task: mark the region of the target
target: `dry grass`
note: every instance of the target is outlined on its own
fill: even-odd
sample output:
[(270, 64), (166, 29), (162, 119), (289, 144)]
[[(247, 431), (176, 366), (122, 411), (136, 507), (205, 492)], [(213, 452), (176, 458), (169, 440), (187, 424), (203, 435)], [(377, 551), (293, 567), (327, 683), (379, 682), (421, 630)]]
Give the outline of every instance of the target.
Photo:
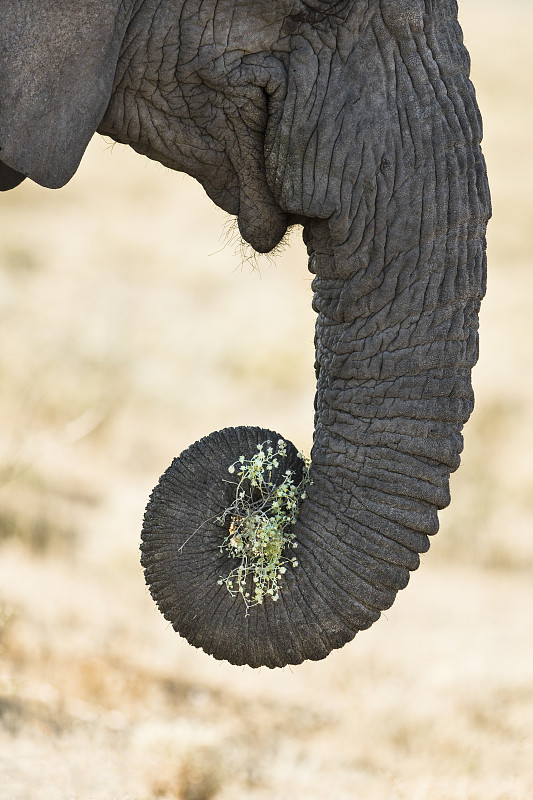
[(334, 797), (361, 800), (526, 800), (533, 796), (533, 458), (533, 331), (530, 311), (533, 283), (530, 254), (533, 168), (529, 144), (533, 114), (530, 99), (532, 9), (526, 2), (494, 3), (463, 0), (462, 17), (486, 130), (485, 151), (490, 170), (495, 214), (489, 233), (490, 282), (482, 314), (482, 350), (475, 376), (477, 407), (466, 431), (463, 465), (453, 480), (453, 504), (442, 516), (442, 529), (409, 588), (377, 625), (323, 662), (275, 672), (243, 670), (219, 664), (179, 639), (159, 616), (144, 586), (137, 550), (143, 507), (154, 482), (176, 453), (211, 430), (239, 423), (275, 428), (305, 450), (312, 440), (313, 316), (303, 246), (295, 240), (273, 263), (241, 253), (230, 224), (230, 244), (223, 244), (225, 218), (194, 183), (96, 138), (72, 184), (55, 194), (28, 184), (1, 198), (0, 267), (0, 384), (0, 800), (245, 800)]

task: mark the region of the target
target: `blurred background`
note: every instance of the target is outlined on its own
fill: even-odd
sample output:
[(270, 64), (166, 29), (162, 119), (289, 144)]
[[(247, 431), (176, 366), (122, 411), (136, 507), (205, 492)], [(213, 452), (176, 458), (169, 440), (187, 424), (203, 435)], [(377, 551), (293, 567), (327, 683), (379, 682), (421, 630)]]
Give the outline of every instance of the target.
[(441, 515), (441, 530), (407, 589), (376, 625), (324, 661), (278, 671), (241, 669), (217, 662), (180, 639), (160, 616), (145, 587), (137, 553), (143, 509), (153, 485), (175, 455), (201, 436), (228, 425), (251, 424), (273, 428), (308, 452), (313, 432), (313, 316), (305, 253), (296, 231), (285, 250), (273, 259), (257, 258), (241, 245), (233, 221), (213, 206), (194, 182), (95, 136), (75, 178), (62, 191), (50, 192), (28, 182), (0, 199), (0, 800), (89, 800), (339, 798), (433, 800), (520, 800), (533, 797), (533, 283), (531, 255), (533, 160), (531, 156), (533, 7), (526, 1), (462, 0), (460, 13), (485, 126), (485, 146), (495, 210), (489, 230), (489, 287), (481, 315), (481, 359), (474, 373), (477, 407), (465, 430), (464, 462), (452, 480), (452, 505)]

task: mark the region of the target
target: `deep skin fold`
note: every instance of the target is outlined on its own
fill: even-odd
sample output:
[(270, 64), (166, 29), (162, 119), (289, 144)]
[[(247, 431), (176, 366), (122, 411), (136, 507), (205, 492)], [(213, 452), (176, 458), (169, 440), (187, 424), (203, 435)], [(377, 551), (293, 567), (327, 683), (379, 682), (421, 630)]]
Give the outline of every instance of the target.
[[(485, 288), (485, 226), (491, 210), (481, 146), (481, 126), (455, 5), (451, 0), (254, 1), (216, 0), (90, 0), (90, 19), (105, 9), (101, 33), (86, 29), (113, 62), (98, 78), (109, 94), (95, 105), (93, 128), (199, 180), (214, 201), (237, 218), (242, 236), (258, 250), (269, 251), (281, 240), (288, 225), (302, 224), (314, 281), (317, 386), (311, 484), (296, 527), (299, 567), (285, 575), (280, 599), (249, 611), (215, 582), (232, 568), (221, 559), (218, 547), (226, 534), (211, 521), (228, 505), (224, 482), (229, 465), (274, 433), (251, 428), (227, 429), (198, 442), (172, 465), (154, 491), (144, 519), (142, 561), (151, 591), (164, 616), (193, 644), (235, 664), (278, 666), (323, 657), (374, 622), (405, 585), (438, 528), (437, 510), (449, 503), (449, 473), (458, 467), (462, 443), (461, 429), (474, 406), (469, 372), (477, 360), (477, 313)], [(72, 167), (60, 163), (62, 148), (26, 138), (22, 156), (16, 152), (16, 136), (3, 142), (0, 123), (0, 145), (6, 158), (5, 189), (26, 173), (45, 185), (60, 185)], [(77, 135), (82, 155), (91, 105), (87, 102), (82, 136), (57, 127), (55, 141), (66, 136), (68, 154)], [(43, 1), (35, 36), (52, 20), (54, 4)], [(26, 117), (25, 128), (46, 139), (46, 125), (32, 126)], [(73, 126), (77, 118), (69, 107), (66, 118)], [(38, 153), (51, 153), (43, 165)], [(64, 3), (62, 24), (70, 9)]]

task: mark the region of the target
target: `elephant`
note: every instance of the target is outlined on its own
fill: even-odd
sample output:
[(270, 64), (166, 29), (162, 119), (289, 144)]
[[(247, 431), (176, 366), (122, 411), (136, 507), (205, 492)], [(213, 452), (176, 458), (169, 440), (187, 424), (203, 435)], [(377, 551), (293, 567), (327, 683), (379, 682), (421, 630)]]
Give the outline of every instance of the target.
[[(285, 570), (278, 595), (248, 608), (219, 580), (236, 559), (221, 546), (236, 521), (223, 515), (232, 498), (227, 466), (281, 436), (265, 429), (243, 427), (218, 431), (194, 444), (173, 462), (152, 494), (144, 519), (141, 550), (146, 581), (161, 612), (191, 644), (230, 664), (275, 667), (321, 659), (373, 624), (405, 586), (438, 529), (438, 511), (450, 503), (449, 476), (459, 465), (463, 442), (461, 431), (474, 407), (470, 373), (478, 358), (478, 312), (486, 285), (486, 227), (492, 211), (482, 147), (482, 126), (454, 0), (77, 0), (0, 0), (0, 185), (11, 190), (27, 177), (45, 187), (60, 188), (71, 179), (95, 130), (199, 181), (212, 201), (237, 219), (241, 236), (259, 253), (273, 250), (292, 226), (301, 226), (308, 253), (316, 314), (316, 397), (310, 480), (290, 533), (298, 549), (297, 567)], [(301, 478), (302, 463), (290, 442), (283, 465)], [(280, 484), (282, 467), (275, 463), (271, 478)]]

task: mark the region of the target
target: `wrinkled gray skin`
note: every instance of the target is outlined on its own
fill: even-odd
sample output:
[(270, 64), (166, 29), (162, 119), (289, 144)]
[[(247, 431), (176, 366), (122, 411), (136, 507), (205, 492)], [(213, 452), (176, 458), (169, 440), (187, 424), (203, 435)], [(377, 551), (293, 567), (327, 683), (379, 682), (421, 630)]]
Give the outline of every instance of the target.
[[(315, 283), (317, 395), (311, 486), (296, 527), (300, 566), (289, 575), (278, 603), (267, 602), (245, 617), (243, 605), (206, 581), (208, 557), (196, 568), (203, 593), (171, 595), (172, 569), (181, 569), (171, 527), (174, 510), (150, 523), (155, 539), (143, 561), (159, 608), (192, 643), (234, 663), (275, 666), (323, 657), (375, 621), (405, 585), (438, 527), (437, 511), (449, 503), (449, 474), (459, 466), (463, 425), (474, 407), (470, 373), (478, 355), (478, 308), (485, 289), (485, 230), (490, 211), (485, 167), (480, 148), (481, 126), (454, 0), (38, 0), (0, 0), (0, 184), (9, 190), (26, 176), (47, 187), (58, 188), (71, 178), (95, 129), (168, 166), (195, 176), (218, 206), (237, 216), (241, 234), (257, 251), (269, 251), (282, 239), (288, 225), (302, 223)], [(203, 494), (209, 486), (199, 473), (201, 457), (190, 457), (189, 471)], [(224, 475), (234, 442), (230, 434), (216, 469)], [(207, 470), (217, 460), (218, 446), (206, 455)]]

